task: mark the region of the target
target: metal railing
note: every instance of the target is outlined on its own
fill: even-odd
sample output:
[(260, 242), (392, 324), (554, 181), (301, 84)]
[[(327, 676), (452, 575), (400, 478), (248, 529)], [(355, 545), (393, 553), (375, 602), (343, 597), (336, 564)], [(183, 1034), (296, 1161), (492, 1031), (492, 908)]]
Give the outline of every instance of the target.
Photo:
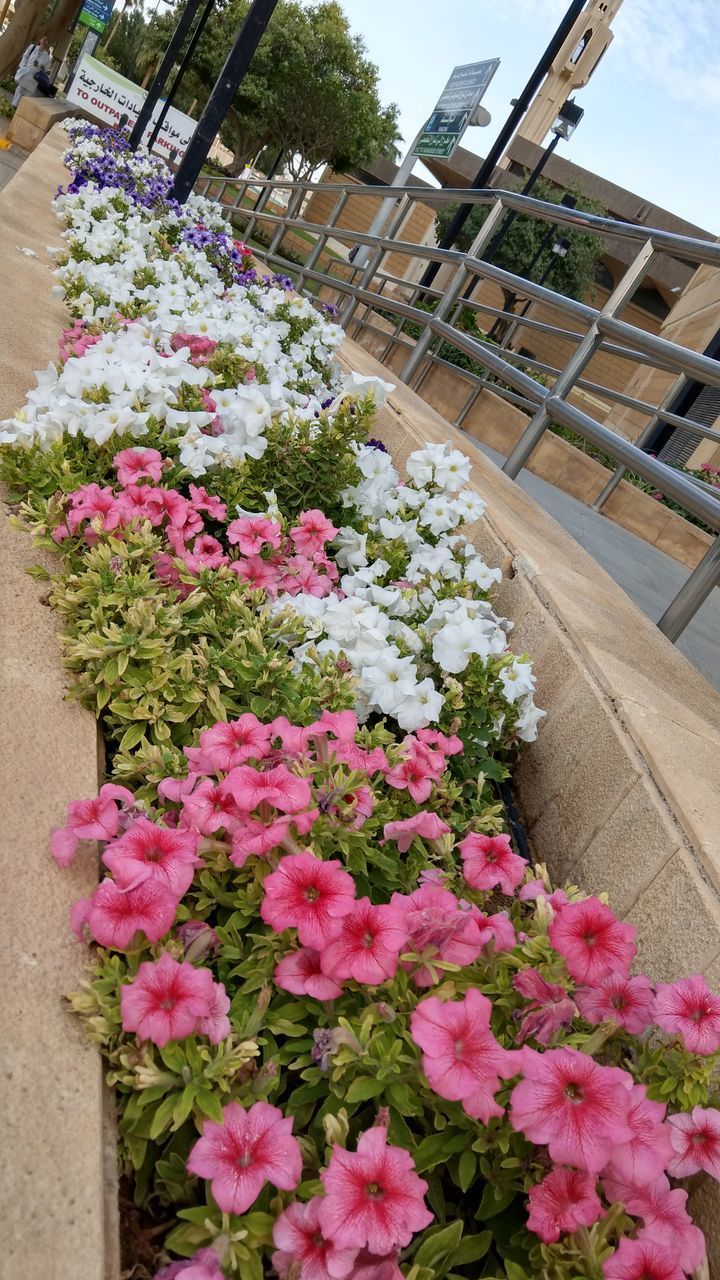
[[(387, 341), (379, 357), (383, 362), (399, 350), (407, 353), (398, 378), (418, 390), (433, 367), (447, 367), (472, 385), (453, 423), (460, 427), (482, 391), (488, 389), (531, 414), (530, 421), (505, 460), (502, 470), (514, 480), (523, 469), (551, 425), (558, 424), (613, 459), (616, 469), (592, 505), (599, 511), (627, 472), (637, 475), (717, 534), (720, 530), (720, 492), (647, 453), (642, 449), (661, 423), (720, 444), (718, 431), (672, 411), (680, 390), (690, 382), (720, 387), (720, 363), (619, 318), (662, 255), (720, 268), (720, 244), (623, 222), (502, 190), (457, 190), (275, 180), (206, 178), (197, 185), (200, 195), (211, 191), (234, 221), (242, 218), (244, 239), (250, 240), (260, 223), (270, 244), (257, 255), (294, 277), (298, 289), (313, 294), (331, 290), (341, 303), (340, 321), (351, 336), (380, 335)], [(602, 308), (575, 300), (482, 259), (508, 210), (535, 218), (558, 230), (567, 229), (627, 242), (636, 253)], [(489, 206), (488, 214), (468, 254), (400, 239), (415, 201), (435, 207), (460, 201)], [(658, 406), (582, 375), (600, 350), (629, 363), (629, 373), (639, 365), (675, 375), (675, 381)], [(674, 642), (720, 580), (720, 538), (716, 538), (657, 623)], [(390, 195), (397, 201), (383, 236), (338, 224), (350, 197), (375, 201)], [(568, 343), (573, 349), (562, 368), (507, 348), (509, 341), (522, 329)], [(449, 270), (446, 287), (428, 289), (382, 270), (388, 254), (402, 255), (409, 263), (433, 261)], [(558, 322), (501, 309), (470, 295), (485, 280), (558, 316)], [(592, 402), (629, 409), (648, 419), (635, 444), (586, 411)], [(501, 344), (496, 345), (473, 336), (457, 323), (465, 310), (509, 323)], [(303, 206), (316, 195), (331, 196), (332, 210), (327, 222), (317, 223), (303, 216)], [(328, 243), (362, 247), (369, 252), (362, 266), (351, 263)], [(440, 354), (445, 343), (469, 357), (480, 371), (451, 364)], [(293, 246), (308, 246), (300, 265), (282, 256), (281, 247), (287, 235), (294, 234)], [(274, 190), (289, 196), (283, 213), (267, 210)], [(255, 207), (245, 205), (250, 186), (262, 191)], [(419, 336), (408, 336), (407, 321), (419, 327)], [(394, 330), (385, 329), (388, 314), (397, 318)], [(550, 386), (529, 375), (527, 369), (548, 379)]]

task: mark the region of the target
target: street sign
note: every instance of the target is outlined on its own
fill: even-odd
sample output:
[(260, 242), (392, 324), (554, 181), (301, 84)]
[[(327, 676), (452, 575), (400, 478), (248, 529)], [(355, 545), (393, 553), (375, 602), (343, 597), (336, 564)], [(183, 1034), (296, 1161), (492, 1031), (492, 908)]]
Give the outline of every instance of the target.
[(77, 21), (81, 24), (100, 34), (104, 32), (108, 24), (115, 0), (83, 0), (83, 6)]
[(423, 131), (413, 149), (413, 155), (419, 157), (450, 158), (459, 143), (471, 116), (483, 97), (500, 63), (498, 58), (477, 63), (461, 65), (454, 69)]

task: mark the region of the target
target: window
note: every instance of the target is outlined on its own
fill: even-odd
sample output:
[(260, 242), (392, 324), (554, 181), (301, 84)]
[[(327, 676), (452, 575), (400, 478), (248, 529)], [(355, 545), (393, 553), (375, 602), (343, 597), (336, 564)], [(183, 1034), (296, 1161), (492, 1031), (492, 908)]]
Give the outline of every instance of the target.
[(651, 286), (638, 287), (631, 301), (643, 310), (657, 318), (662, 320), (669, 314), (671, 307), (664, 299), (657, 289)]
[(588, 29), (582, 38), (570, 60), (573, 65), (577, 65), (582, 57), (592, 37), (593, 33), (592, 29)]

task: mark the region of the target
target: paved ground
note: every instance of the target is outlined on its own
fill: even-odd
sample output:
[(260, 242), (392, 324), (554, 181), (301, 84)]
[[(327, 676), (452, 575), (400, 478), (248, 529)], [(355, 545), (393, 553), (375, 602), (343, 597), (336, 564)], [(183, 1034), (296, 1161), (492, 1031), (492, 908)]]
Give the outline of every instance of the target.
[[(0, 148), (0, 191), (10, 181), (26, 157), (26, 153), (14, 147), (7, 150)], [(4, 139), (8, 129), (10, 121), (4, 117), (0, 117), (0, 139)]]
[[(518, 483), (588, 551), (648, 617), (657, 620), (688, 576), (689, 571), (665, 554), (585, 505), (526, 470), (521, 473)], [(716, 589), (698, 612), (678, 643), (678, 647), (694, 665), (716, 688), (720, 689), (720, 589)], [(504, 460), (500, 454), (484, 445), (480, 445), (484, 453), (499, 465)]]

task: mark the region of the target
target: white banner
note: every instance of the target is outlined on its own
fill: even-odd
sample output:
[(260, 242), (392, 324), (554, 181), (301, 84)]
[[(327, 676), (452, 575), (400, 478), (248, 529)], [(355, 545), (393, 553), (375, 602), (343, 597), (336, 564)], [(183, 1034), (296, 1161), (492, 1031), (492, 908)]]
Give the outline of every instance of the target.
[[(80, 60), (67, 97), (68, 101), (76, 103), (108, 125), (116, 124), (123, 114), (127, 114), (130, 124), (136, 120), (146, 96), (146, 91), (94, 58), (84, 55)], [(197, 124), (191, 117), (171, 107), (167, 114), (152, 150), (168, 158), (170, 151), (176, 150), (178, 160), (182, 159)], [(151, 121), (142, 140), (147, 143), (152, 129), (153, 121)], [(153, 114), (155, 120), (162, 107), (161, 99)]]

